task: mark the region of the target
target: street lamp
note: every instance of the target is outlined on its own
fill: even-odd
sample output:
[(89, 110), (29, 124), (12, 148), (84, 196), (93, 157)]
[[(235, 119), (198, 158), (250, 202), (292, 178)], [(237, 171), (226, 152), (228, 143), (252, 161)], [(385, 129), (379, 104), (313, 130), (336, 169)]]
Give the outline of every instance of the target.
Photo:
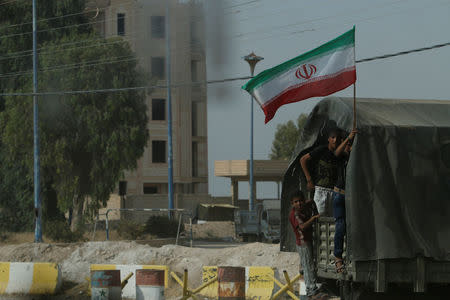
[[(254, 200), (255, 196), (253, 193), (254, 189), (253, 166), (253, 118), (254, 113), (253, 104), (253, 96), (251, 96), (251, 108), (250, 141), (250, 171), (249, 186), (250, 190), (249, 197), (249, 209), (251, 212), (254, 208)], [(242, 58), (249, 64), (250, 68), (251, 75), (253, 78), (254, 74), (254, 70), (256, 65), (259, 61), (263, 60), (263, 57), (258, 56), (253, 53), (255, 52), (253, 52), (248, 55)]]

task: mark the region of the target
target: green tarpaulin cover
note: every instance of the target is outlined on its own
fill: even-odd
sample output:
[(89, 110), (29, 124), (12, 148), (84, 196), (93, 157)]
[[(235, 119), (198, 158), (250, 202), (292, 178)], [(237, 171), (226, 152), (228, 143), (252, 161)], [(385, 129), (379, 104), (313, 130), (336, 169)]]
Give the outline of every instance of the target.
[[(450, 260), (450, 101), (379, 99), (359, 99), (357, 101), (357, 120), (359, 132), (353, 146), (347, 168), (346, 194), (347, 236), (347, 254), (352, 261), (397, 258), (409, 258), (420, 255), (441, 260)], [(298, 140), (297, 146), (289, 167), (284, 176), (282, 195), (282, 218), (281, 251), (295, 251), (295, 240), (288, 219), (290, 208), (288, 196), (291, 191), (298, 188), (306, 192), (306, 185), (299, 161), (300, 157), (319, 144), (326, 143), (327, 129), (336, 125), (348, 133), (352, 129), (353, 119), (353, 98), (328, 97), (318, 103), (309, 116), (304, 129)]]

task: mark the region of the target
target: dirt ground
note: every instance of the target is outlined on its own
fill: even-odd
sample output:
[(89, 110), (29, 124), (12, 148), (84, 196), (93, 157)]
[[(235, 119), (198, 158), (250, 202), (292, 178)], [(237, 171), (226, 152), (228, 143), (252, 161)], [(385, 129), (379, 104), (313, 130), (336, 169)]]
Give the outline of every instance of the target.
[[(159, 247), (153, 246), (151, 241), (119, 241), (117, 235), (111, 234), (111, 241), (93, 241), (74, 243), (53, 243), (44, 238), (45, 243), (33, 243), (33, 233), (9, 235), (0, 245), (0, 261), (19, 262), (55, 262), (60, 264), (63, 278), (65, 295), (78, 295), (86, 293), (88, 287), (86, 279), (89, 275), (90, 264), (149, 264), (166, 265), (181, 277), (185, 268), (189, 270), (190, 286), (200, 286), (203, 266), (213, 265), (226, 266), (272, 266), (282, 277), (282, 271), (287, 270), (291, 275), (298, 274), (299, 258), (296, 253), (279, 252), (279, 244), (267, 244), (261, 243), (239, 244), (235, 247), (219, 248), (193, 248), (171, 244), (163, 245)], [(192, 229), (195, 240), (222, 239), (230, 240), (234, 238), (234, 226), (232, 222), (209, 222), (204, 224), (194, 224)], [(172, 280), (170, 287), (166, 292), (166, 299), (177, 299), (181, 294), (181, 288)], [(96, 239), (104, 239), (104, 232), (97, 232)], [(186, 236), (191, 231), (188, 226)]]

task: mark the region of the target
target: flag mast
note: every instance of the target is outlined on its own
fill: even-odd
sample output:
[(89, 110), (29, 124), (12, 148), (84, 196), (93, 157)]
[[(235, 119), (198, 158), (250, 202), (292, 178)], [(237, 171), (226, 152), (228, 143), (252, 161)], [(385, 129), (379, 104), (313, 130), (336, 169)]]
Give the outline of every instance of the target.
[[(357, 124), (356, 107), (356, 79), (355, 82), (353, 84), (353, 121), (353, 129), (355, 129), (357, 128)], [(356, 56), (355, 52), (356, 44), (356, 39), (354, 38), (355, 43), (353, 49), (354, 55), (354, 59), (356, 62)], [(354, 35), (355, 35), (356, 29), (355, 27)], [(356, 65), (355, 63), (355, 67), (356, 69)]]

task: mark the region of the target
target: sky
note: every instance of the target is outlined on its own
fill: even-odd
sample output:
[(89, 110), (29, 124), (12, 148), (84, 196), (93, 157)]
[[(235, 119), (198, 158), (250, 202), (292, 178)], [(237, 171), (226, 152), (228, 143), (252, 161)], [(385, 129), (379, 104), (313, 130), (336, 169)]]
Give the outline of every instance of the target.
[[(360, 59), (450, 42), (450, 0), (382, 0), (378, 1), (370, 0), (314, 0), (206, 0), (207, 64), (207, 79), (212, 80), (250, 75), (249, 65), (241, 58), (253, 51), (265, 59), (256, 65), (255, 75), (264, 70), (270, 68), (310, 50), (334, 38), (356, 26), (356, 60)], [(443, 48), (370, 62), (357, 64), (357, 76), (356, 91), (357, 97), (420, 99), (441, 99), (450, 100), (450, 45)], [(246, 81), (234, 81), (229, 83), (209, 84), (207, 88), (208, 104), (208, 143), (209, 193), (215, 196), (230, 196), (230, 179), (214, 177), (214, 160), (250, 159), (250, 96), (240, 88)], [(296, 119), (300, 113), (308, 113), (321, 98), (313, 98), (281, 107), (272, 121), (264, 125), (264, 114), (255, 101), (254, 107), (254, 159), (268, 159), (277, 125)], [(257, 184), (257, 198), (276, 198), (276, 185), (272, 183)], [(248, 198), (248, 183), (240, 183), (240, 199)], [(343, 96), (352, 96), (353, 89), (350, 87), (334, 95)]]

